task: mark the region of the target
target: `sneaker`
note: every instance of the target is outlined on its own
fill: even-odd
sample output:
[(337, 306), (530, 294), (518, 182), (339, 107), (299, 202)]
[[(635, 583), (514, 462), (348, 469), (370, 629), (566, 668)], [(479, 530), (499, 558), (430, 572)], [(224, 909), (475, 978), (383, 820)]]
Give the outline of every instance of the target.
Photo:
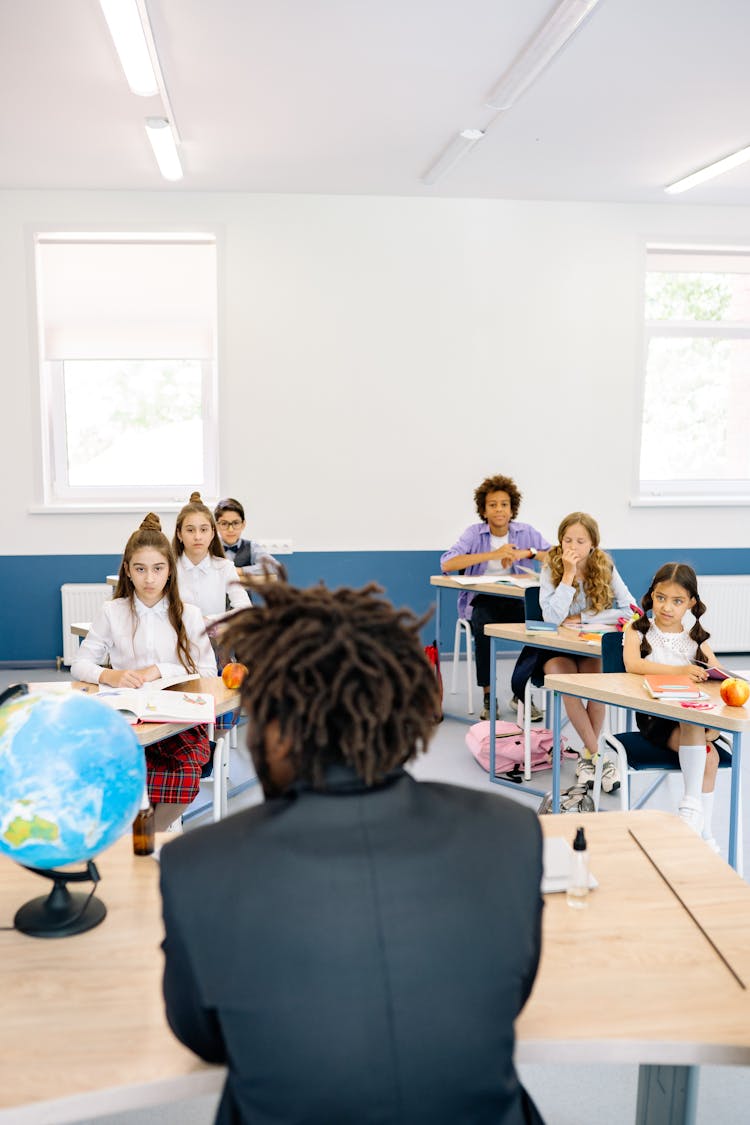
[(166, 832), (174, 834), (182, 834), (183, 828), (183, 821), (182, 816), (179, 816), (167, 827)]
[(684, 796), (682, 799), (678, 809), (678, 817), (682, 820), (699, 835), (701, 835), (703, 823), (703, 815), (700, 800), (692, 797)]
[(582, 784), (571, 787), (561, 794), (560, 808), (563, 813), (586, 813), (595, 811), (594, 803), (588, 792), (587, 786)]
[(620, 789), (620, 780), (617, 768), (613, 762), (609, 759), (605, 759), (602, 766), (601, 785), (605, 793), (610, 793)]
[[(490, 696), (484, 696), (483, 707), (480, 713), (480, 721), (489, 721), (490, 717), (490, 712), (489, 708), (490, 704)], [(495, 720), (499, 719), (499, 712), (496, 701), (495, 712)]]
[(721, 854), (721, 850), (719, 845), (715, 837), (703, 835), (702, 838), (703, 840), (711, 850), (717, 854)]
[[(530, 708), (530, 715), (532, 723), (538, 722), (544, 720), (544, 712), (537, 707), (532, 701)], [(509, 705), (510, 710), (516, 711), (520, 703), (522, 703), (516, 696), (512, 696)]]
[(581, 757), (576, 766), (576, 775), (578, 779), (578, 783), (588, 788), (592, 788), (594, 784), (595, 774), (595, 760), (591, 758)]

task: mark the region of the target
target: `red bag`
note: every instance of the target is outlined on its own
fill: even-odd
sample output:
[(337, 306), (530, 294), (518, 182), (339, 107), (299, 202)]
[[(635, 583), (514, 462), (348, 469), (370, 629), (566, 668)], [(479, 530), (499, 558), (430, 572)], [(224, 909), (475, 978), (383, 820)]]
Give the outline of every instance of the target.
[[(524, 767), (524, 742), (523, 729), (514, 723), (498, 720), (495, 725), (496, 730), (495, 773), (513, 773), (522, 775)], [(484, 721), (471, 726), (466, 735), (466, 743), (472, 754), (487, 773), (490, 768), (490, 721)], [(551, 768), (552, 762), (553, 733), (548, 729), (531, 729), (531, 771)], [(567, 749), (565, 738), (561, 739), (563, 757), (577, 757), (576, 752)]]
[[(442, 677), (441, 673), (439, 651), (437, 640), (435, 640), (429, 645), (425, 646), (424, 650), (426, 658), (431, 665), (434, 671), (440, 693), (441, 700), (442, 699), (443, 689)], [(435, 716), (437, 722), (441, 722), (443, 718), (442, 710), (438, 715)]]

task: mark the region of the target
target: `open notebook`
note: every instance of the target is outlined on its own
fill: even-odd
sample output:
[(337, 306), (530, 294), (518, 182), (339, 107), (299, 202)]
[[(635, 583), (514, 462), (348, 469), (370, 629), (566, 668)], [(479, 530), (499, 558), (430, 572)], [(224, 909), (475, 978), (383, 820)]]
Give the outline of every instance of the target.
[[(555, 836), (545, 838), (543, 842), (543, 872), (541, 884), (541, 890), (543, 894), (567, 891), (573, 850), (565, 838)], [(594, 890), (598, 885), (598, 880), (589, 872), (589, 888)]]

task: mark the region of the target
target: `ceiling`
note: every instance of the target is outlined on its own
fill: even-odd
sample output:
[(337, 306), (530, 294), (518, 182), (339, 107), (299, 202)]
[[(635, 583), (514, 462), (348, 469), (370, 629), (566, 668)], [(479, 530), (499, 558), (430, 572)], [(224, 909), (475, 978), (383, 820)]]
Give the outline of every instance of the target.
[[(558, 0), (147, 0), (151, 24), (182, 145), (184, 179), (175, 185), (160, 178), (143, 127), (143, 117), (162, 113), (159, 98), (137, 98), (126, 83), (97, 0), (0, 0), (0, 189), (103, 189), (350, 194), (656, 202), (743, 205), (750, 203), (750, 163), (681, 196), (665, 196), (662, 186), (750, 142), (750, 2), (734, 0), (601, 0), (585, 24), (529, 90), (503, 115), (486, 108), (483, 101)], [(486, 136), (436, 186), (426, 187), (420, 178), (458, 131), (490, 126)]]

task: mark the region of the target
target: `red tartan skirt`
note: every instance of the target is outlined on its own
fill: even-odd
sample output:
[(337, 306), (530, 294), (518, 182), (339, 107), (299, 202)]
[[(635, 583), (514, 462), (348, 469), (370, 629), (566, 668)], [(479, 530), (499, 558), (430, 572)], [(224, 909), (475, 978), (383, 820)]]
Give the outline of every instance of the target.
[(190, 804), (198, 794), (202, 766), (209, 760), (210, 750), (207, 727), (203, 724), (186, 730), (145, 748), (147, 771), (147, 788), (152, 805), (159, 803), (171, 803)]

